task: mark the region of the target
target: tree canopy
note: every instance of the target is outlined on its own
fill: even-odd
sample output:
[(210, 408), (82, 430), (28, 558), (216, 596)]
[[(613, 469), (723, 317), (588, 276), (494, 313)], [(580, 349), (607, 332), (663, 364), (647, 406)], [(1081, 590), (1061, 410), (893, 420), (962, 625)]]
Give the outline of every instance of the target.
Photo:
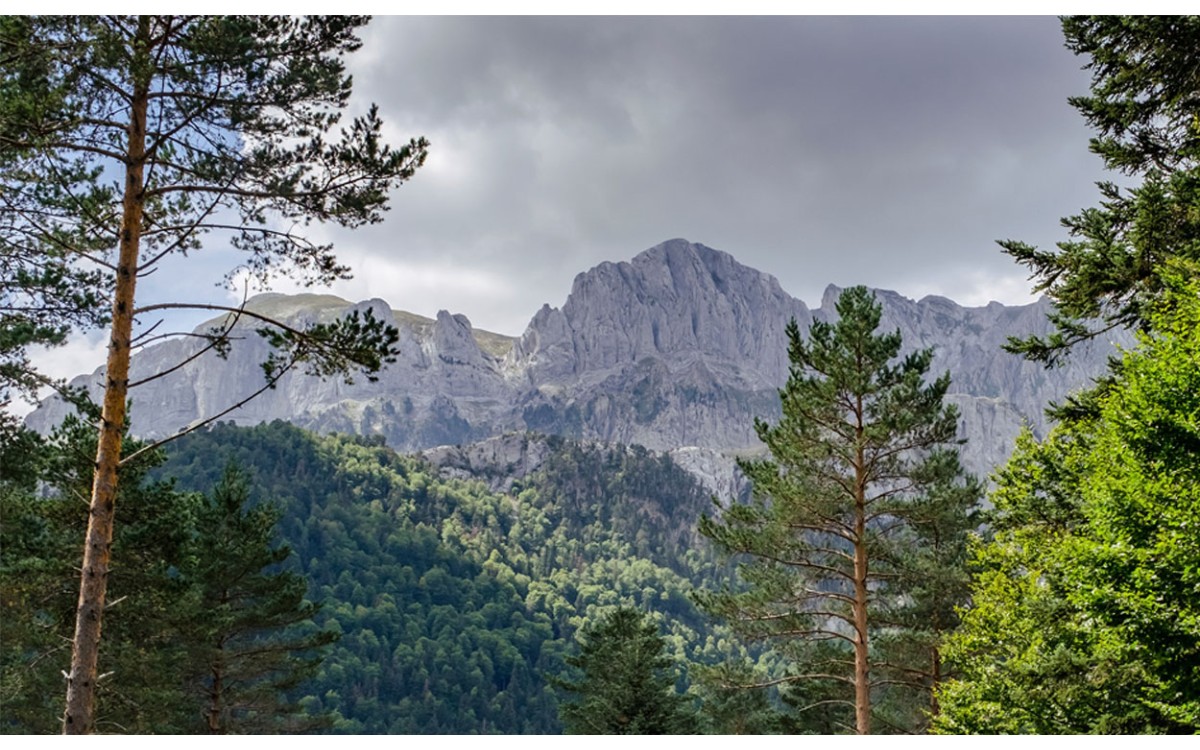
[(1104, 160), (1105, 166), (1136, 181), (1125, 190), (1113, 182), (1100, 183), (1100, 203), (1062, 221), (1071, 238), (1058, 244), (1058, 250), (1042, 250), (1012, 239), (1000, 243), (1004, 250), (1029, 269), (1037, 291), (1046, 293), (1053, 300), (1055, 332), (1048, 336), (1009, 340), (1009, 350), (1052, 365), (1075, 344), (1121, 326), (1147, 331), (1153, 326), (1152, 308), (1166, 294), (1156, 270), (1173, 258), (1200, 262), (1200, 184), (1200, 68), (1195, 51), (1200, 47), (1200, 16), (1070, 16), (1062, 21), (1067, 48), (1088, 58), (1084, 67), (1092, 72), (1091, 94), (1069, 99), (1097, 133), (1089, 147)]
[[(355, 227), (381, 220), (390, 188), (412, 176), (425, 158), (427, 143), (418, 138), (393, 151), (381, 138), (382, 122), (374, 105), (333, 135), (353, 91), (343, 58), (361, 47), (356, 32), (369, 19), (358, 16), (30, 16), (6, 20), (0, 29), (0, 199), (5, 263), (35, 288), (45, 277), (38, 272), (49, 262), (52, 270), (90, 265), (109, 280), (84, 289), (111, 299), (111, 331), (72, 668), (63, 731), (91, 732), (98, 643), (104, 605), (125, 413), (130, 389), (129, 368), (135, 319), (187, 302), (140, 303), (136, 283), (170, 257), (206, 250), (214, 233), (243, 255), (241, 268), (262, 282), (285, 272), (312, 284), (349, 275), (329, 245), (311, 241), (302, 230), (315, 220)], [(287, 370), (303, 362), (313, 374), (373, 373), (392, 358), (398, 333), (369, 314), (299, 330), (236, 308), (226, 310), (264, 322), (261, 332), (279, 352), (264, 363), (268, 388)], [(23, 342), (57, 339), (78, 306), (54, 313), (30, 334), (38, 315), (6, 317), (3, 351), (7, 364), (22, 368)], [(211, 333), (207, 347), (220, 353), (229, 345), (230, 324)], [(22, 293), (36, 305), (46, 297), (35, 291)]]
[[(957, 411), (942, 402), (949, 384), (948, 374), (925, 383), (933, 351), (921, 350), (900, 358), (900, 332), (880, 333), (881, 307), (865, 287), (846, 289), (837, 302), (837, 322), (815, 321), (805, 342), (794, 320), (788, 327), (791, 373), (781, 393), (783, 417), (775, 426), (759, 420), (755, 426), (771, 457), (738, 462), (753, 485), (753, 502), (724, 508), (719, 518), (703, 518), (700, 531), (736, 562), (743, 586), (701, 595), (701, 603), (745, 638), (770, 641), (794, 666), (786, 681), (816, 697), (803, 708), (853, 707), (855, 730), (870, 733), (876, 687), (896, 683), (927, 693), (939, 676), (938, 648), (943, 634), (955, 625), (954, 607), (965, 596), (964, 549), (980, 487), (962, 472), (956, 448)], [(813, 682), (828, 683), (814, 691)]]
[(1062, 425), (1042, 443), (1026, 433), (1000, 477), (993, 499), (994, 542), (977, 544), (974, 556), (979, 572), (973, 587), (973, 605), (949, 647), (963, 668), (962, 677), (946, 685), (938, 728), (946, 732), (1073, 733), (1195, 732), (1200, 729), (1200, 553), (1193, 524), (1200, 515), (1200, 391), (1200, 286), (1176, 272), (1164, 274), (1165, 297), (1150, 318), (1157, 336), (1142, 335), (1138, 348), (1125, 354), (1117, 377), (1099, 400), (1097, 417)]
[(665, 653), (665, 644), (655, 623), (636, 610), (622, 606), (589, 623), (579, 632), (579, 653), (566, 657), (566, 663), (580, 672), (578, 679), (558, 679), (555, 684), (573, 698), (560, 704), (560, 714), (567, 732), (578, 734), (682, 734), (695, 733), (696, 716), (689, 710), (687, 698), (676, 693), (672, 658)]

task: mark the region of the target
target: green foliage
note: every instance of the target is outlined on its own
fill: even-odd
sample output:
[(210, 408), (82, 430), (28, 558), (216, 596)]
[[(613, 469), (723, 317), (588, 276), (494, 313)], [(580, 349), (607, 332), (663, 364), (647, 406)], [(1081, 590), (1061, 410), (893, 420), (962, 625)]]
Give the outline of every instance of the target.
[(231, 465), (215, 488), (197, 505), (194, 522), (195, 534), (180, 574), (187, 591), (186, 606), (196, 614), (183, 635), (189, 652), (187, 682), (204, 711), (205, 728), (212, 733), (272, 733), (308, 731), (327, 723), (329, 717), (313, 717), (286, 695), (317, 672), (322, 647), (338, 639), (333, 631), (317, 631), (312, 621), (321, 607), (305, 600), (306, 580), (293, 572), (278, 569), (292, 554), (289, 547), (273, 545), (279, 512), (273, 505), (261, 504), (251, 507), (245, 475)]
[(1169, 272), (1162, 281), (1166, 296), (1150, 319), (1157, 336), (1143, 336), (1137, 350), (1125, 354), (1116, 380), (1099, 400), (1097, 416), (1059, 427), (1043, 444), (1026, 435), (1000, 477), (995, 496), (995, 541), (977, 545), (974, 604), (949, 647), (963, 666), (962, 678), (945, 686), (937, 729), (944, 732), (1130, 733), (1135, 732), (1196, 732), (1200, 723), (1200, 549), (1194, 527), (1200, 507), (1200, 311), (1196, 284)]
[[(306, 374), (318, 377), (327, 377), (343, 374), (352, 364), (362, 369), (371, 383), (377, 381), (376, 373), (386, 364), (394, 363), (399, 334), (397, 329), (375, 318), (373, 310), (367, 309), (361, 316), (356, 309), (343, 318), (329, 323), (315, 323), (302, 331), (287, 327), (278, 326), (259, 328), (256, 332), (266, 340), (273, 350), (261, 367), (268, 382), (274, 382), (285, 372), (297, 363), (306, 363)], [(353, 379), (347, 376), (345, 382), (352, 383)]]
[(808, 716), (788, 717), (779, 707), (777, 697), (765, 689), (750, 689), (746, 687), (769, 682), (771, 678), (769, 655), (755, 663), (741, 654), (723, 654), (723, 660), (713, 665), (689, 665), (689, 677), (693, 679), (694, 691), (700, 698), (698, 719), (705, 734), (739, 735), (756, 734), (831, 733), (833, 728), (817, 726)]
[[(172, 733), (210, 731), (294, 731), (319, 726), (322, 718), (297, 711), (281, 694), (315, 672), (314, 650), (331, 638), (319, 632), (297, 633), (292, 624), (310, 622), (318, 608), (303, 601), (306, 583), (293, 573), (273, 571), (289, 554), (287, 549), (271, 545), (276, 513), (269, 506), (247, 507), (246, 492), (232, 475), (209, 498), (180, 492), (168, 481), (150, 481), (146, 474), (164, 459), (152, 451), (124, 466), (119, 501), (125, 515), (114, 539), (111, 597), (105, 617), (106, 648), (102, 659), (97, 714), (99, 730), (140, 733)], [(4, 636), (0, 651), (0, 731), (22, 733), (55, 733), (61, 730), (61, 688), (78, 597), (78, 544), (85, 522), (96, 436), (90, 426), (71, 418), (46, 441), (22, 430), (17, 440), (1, 442), (3, 466), (25, 466), (21, 473), (5, 471), (0, 478), (0, 602)], [(216, 693), (225, 711), (212, 723), (204, 716)], [(211, 678), (219, 665), (225, 683), (215, 692)], [(36, 480), (46, 482), (48, 494), (37, 492)], [(127, 453), (141, 449), (135, 441), (126, 441)]]
[(5, 219), (0, 218), (0, 409), (8, 405), (15, 395), (33, 399), (39, 388), (49, 382), (43, 375), (39, 374), (27, 355), (28, 348), (35, 345), (52, 346), (64, 344), (71, 329), (98, 327), (105, 322), (107, 315), (99, 293), (99, 274), (72, 268), (59, 254), (30, 252), (5, 239), (2, 225)]
[[(0, 481), (0, 536), (0, 583), (4, 637), (0, 650), (3, 679), (0, 683), (0, 728), (7, 733), (56, 733), (61, 730), (63, 672), (70, 659), (70, 640), (78, 597), (79, 540), (87, 521), (87, 506), (96, 436), (91, 427), (71, 418), (44, 443), (37, 441), (37, 477), (49, 484), (50, 496), (40, 496), (29, 482)], [(117, 500), (126, 510), (126, 521), (115, 536), (110, 606), (105, 617), (106, 648), (98, 694), (98, 727), (103, 731), (151, 733), (177, 731), (188, 711), (179, 669), (185, 652), (176, 635), (183, 620), (195, 614), (179, 606), (186, 589), (175, 572), (184, 565), (194, 499), (175, 491), (168, 483), (145, 480), (154, 458), (148, 456), (125, 466), (124, 482)]]
[[(1051, 319), (1057, 330), (1049, 336), (1010, 340), (1008, 349), (1051, 365), (1072, 346), (1118, 326), (1147, 330), (1152, 328), (1151, 310), (1166, 294), (1156, 270), (1172, 259), (1200, 262), (1200, 97), (1196, 97), (1196, 51), (1200, 46), (1200, 16), (1075, 16), (1062, 19), (1067, 48), (1089, 58), (1086, 67), (1092, 71), (1091, 95), (1074, 97), (1069, 101), (1099, 134), (1091, 139), (1091, 150), (1102, 157), (1107, 167), (1139, 179), (1139, 184), (1125, 191), (1111, 183), (1100, 183), (1101, 204), (1062, 221), (1073, 239), (1059, 243), (1057, 252), (1040, 250), (1018, 241), (1000, 242), (1005, 251), (1030, 270), (1038, 291), (1046, 291), (1056, 306)], [(1100, 327), (1088, 326), (1097, 319)]]
[(943, 404), (949, 376), (925, 383), (933, 351), (919, 350), (899, 360), (900, 333), (876, 334), (882, 310), (864, 287), (847, 289), (837, 303), (837, 323), (815, 322), (805, 343), (794, 321), (789, 326), (791, 376), (780, 393), (783, 417), (776, 426), (759, 420), (755, 426), (771, 457), (739, 462), (755, 489), (751, 503), (724, 507), (719, 519), (704, 517), (699, 530), (736, 563), (741, 583), (697, 597), (708, 612), (726, 621), (745, 639), (770, 642), (790, 665), (785, 681), (794, 687), (790, 698), (828, 727), (844, 727), (847, 707), (858, 707), (858, 731), (865, 731), (872, 702), (881, 727), (903, 731), (919, 728), (924, 720), (920, 708), (889, 709), (906, 690), (925, 697), (941, 673), (939, 642), (956, 623), (954, 607), (965, 601), (966, 577), (963, 566), (967, 533), (976, 524), (970, 511), (980, 494), (979, 483), (963, 474), (954, 445), (958, 412)]
[[(62, 345), (71, 329), (98, 327), (107, 321), (101, 273), (77, 267), (69, 248), (61, 246), (38, 247), (21, 227), (23, 218), (9, 210), (15, 197), (0, 191), (0, 266), (0, 409), (16, 395), (32, 399), (45, 380), (33, 366), (25, 352), (30, 345)], [(30, 33), (32, 22), (28, 17), (6, 16), (0, 18), (0, 49), (4, 50), (4, 59), (0, 64), (0, 170), (6, 170), (30, 155), (30, 150), (13, 147), (9, 132), (20, 122), (25, 121), (47, 101), (45, 70), (39, 64), (9, 67), (8, 56), (12, 40), (25, 37)]]
[(560, 704), (559, 712), (567, 732), (574, 734), (695, 734), (696, 719), (686, 697), (675, 692), (674, 661), (664, 650), (666, 646), (655, 623), (633, 608), (621, 607), (588, 623), (578, 634), (579, 652), (566, 658), (566, 663), (580, 672), (576, 679), (558, 679), (554, 681), (556, 687), (572, 696), (572, 701)]
[(728, 655), (745, 655), (724, 629), (711, 627), (688, 598), (694, 582), (711, 581), (720, 573), (711, 557), (693, 549), (695, 521), (710, 501), (692, 478), (666, 459), (639, 448), (588, 446), (557, 438), (546, 438), (550, 450), (539, 470), (516, 481), (506, 493), (490, 491), (481, 481), (441, 478), (426, 463), (395, 454), (376, 440), (313, 436), (281, 422), (246, 430), (223, 425), (181, 439), (164, 471), (177, 476), (182, 486), (210, 486), (218, 477), (218, 467), (231, 460), (247, 468), (256, 491), (281, 502), (281, 538), (294, 549), (312, 600), (325, 603), (315, 625), (343, 634), (299, 699), (307, 708), (334, 714), (334, 733), (558, 733), (558, 698), (547, 678), (563, 673), (578, 628), (615, 607), (635, 607), (661, 618), (667, 652), (676, 663), (712, 663)]

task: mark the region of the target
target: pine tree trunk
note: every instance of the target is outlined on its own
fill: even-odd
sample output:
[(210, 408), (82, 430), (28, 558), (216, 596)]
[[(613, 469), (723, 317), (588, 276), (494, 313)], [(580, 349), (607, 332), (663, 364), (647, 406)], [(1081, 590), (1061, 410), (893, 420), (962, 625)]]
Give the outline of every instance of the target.
[(866, 584), (867, 563), (864, 537), (860, 528), (858, 540), (855, 546), (855, 602), (853, 608), (856, 635), (855, 644), (855, 692), (856, 730), (858, 734), (871, 734), (871, 710), (868, 647), (867, 589)]
[(871, 714), (868, 625), (868, 596), (867, 581), (869, 572), (866, 528), (866, 460), (864, 452), (863, 404), (860, 396), (857, 401), (857, 416), (859, 424), (856, 431), (854, 541), (854, 585), (855, 591), (853, 613), (856, 634), (855, 643), (855, 698), (856, 730), (859, 735), (871, 734)]
[[(105, 389), (87, 533), (83, 554), (81, 584), (63, 724), (63, 734), (87, 734), (95, 731), (95, 699), (102, 617), (104, 611), (114, 525), (115, 502), (127, 398), (131, 341), (144, 195), (144, 169), (148, 86), (140, 84), (134, 88), (128, 133), (128, 155), (113, 306), (111, 336), (107, 360)], [(150, 30), (148, 18), (142, 17), (139, 24), (135, 67), (145, 56)]]
[(206, 711), (207, 727), (210, 734), (223, 734), (224, 730), (221, 724), (221, 719), (223, 687), (223, 665), (219, 662), (214, 664), (211, 673), (212, 682), (209, 694), (209, 704)]
[(937, 695), (937, 690), (942, 680), (940, 651), (936, 645), (931, 650), (931, 677), (930, 700), (930, 721), (940, 713), (940, 707)]

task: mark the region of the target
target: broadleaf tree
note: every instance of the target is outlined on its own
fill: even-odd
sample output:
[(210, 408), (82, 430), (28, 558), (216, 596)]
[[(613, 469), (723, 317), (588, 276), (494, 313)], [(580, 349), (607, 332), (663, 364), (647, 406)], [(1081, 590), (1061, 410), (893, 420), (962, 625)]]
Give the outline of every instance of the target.
[[(883, 310), (866, 287), (846, 289), (837, 301), (837, 322), (814, 321), (806, 342), (794, 320), (788, 325), (790, 376), (781, 393), (782, 419), (774, 425), (758, 419), (756, 429), (770, 456), (738, 463), (753, 485), (752, 502), (724, 507), (716, 518), (703, 517), (700, 531), (736, 563), (740, 584), (698, 596), (703, 607), (724, 620), (744, 639), (769, 641), (793, 666), (779, 682), (797, 686), (796, 694), (817, 696), (799, 711), (824, 709), (835, 717), (852, 708), (854, 731), (871, 733), (874, 701), (882, 686), (926, 696), (937, 673), (939, 640), (954, 626), (953, 609), (966, 593), (962, 576), (946, 575), (918, 584), (918, 571), (961, 564), (973, 507), (981, 493), (977, 482), (962, 471), (957, 452), (957, 410), (944, 402), (950, 376), (925, 381), (934, 354), (928, 348), (900, 357), (900, 332), (878, 333)], [(914, 610), (940, 612), (917, 628)], [(924, 720), (910, 715), (908, 724), (886, 729), (912, 730)], [(935, 536), (945, 543), (914, 552), (920, 544)]]
[(1193, 733), (1200, 730), (1200, 547), (1194, 528), (1200, 509), (1200, 293), (1194, 268), (1163, 273), (1164, 297), (1149, 317), (1156, 334), (1141, 336), (1138, 348), (1125, 354), (1116, 379), (1099, 399), (1096, 416), (1061, 425), (1043, 442), (1024, 435), (993, 493), (995, 540), (977, 547), (973, 605), (948, 645), (962, 666), (962, 675), (942, 688), (944, 711), (937, 721), (938, 731), (983, 733)]
[[(262, 283), (282, 272), (313, 284), (348, 276), (329, 245), (311, 241), (302, 230), (313, 221), (357, 227), (381, 220), (392, 187), (411, 177), (424, 160), (428, 143), (417, 138), (394, 150), (382, 140), (382, 122), (374, 105), (336, 132), (353, 90), (343, 60), (362, 45), (356, 34), (367, 17), (161, 16), (39, 17), (18, 18), (0, 25), (0, 205), (4, 216), (1, 245), (18, 263), (35, 264), (41, 258), (63, 258), (66, 267), (98, 269), (108, 277), (110, 332), (89, 523), (82, 566), (81, 589), (63, 728), (67, 733), (91, 732), (98, 653), (126, 410), (130, 393), (129, 368), (135, 322), (181, 302), (144, 304), (137, 295), (138, 281), (173, 257), (208, 249), (217, 241), (241, 253), (241, 268)], [(269, 387), (285, 371), (302, 364), (317, 375), (375, 371), (393, 357), (397, 331), (369, 314), (310, 329), (280, 328), (279, 321), (263, 320), (265, 336), (283, 349), (265, 364)], [(212, 333), (208, 346), (219, 352), (229, 343), (230, 323)], [(248, 312), (232, 306), (223, 309), (237, 319)]]

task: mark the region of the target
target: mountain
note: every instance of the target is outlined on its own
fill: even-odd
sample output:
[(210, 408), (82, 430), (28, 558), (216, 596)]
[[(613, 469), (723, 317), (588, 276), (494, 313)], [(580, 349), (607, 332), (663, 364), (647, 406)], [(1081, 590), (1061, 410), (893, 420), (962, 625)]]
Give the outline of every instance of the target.
[[(537, 432), (672, 451), (716, 490), (729, 489), (720, 475), (732, 464), (732, 455), (758, 450), (752, 424), (756, 416), (770, 419), (778, 415), (777, 391), (787, 376), (785, 325), (793, 317), (804, 331), (814, 319), (832, 319), (839, 289), (830, 286), (816, 310), (787, 294), (774, 277), (741, 264), (725, 252), (677, 238), (651, 248), (627, 262), (601, 264), (579, 275), (562, 307), (542, 306), (519, 339), (475, 329), (466, 317), (441, 311), (435, 320), (393, 310), (378, 299), (353, 304), (330, 295), (261, 295), (248, 302), (252, 308), (300, 323), (369, 308), (400, 328), (400, 357), (376, 382), (319, 381), (295, 373), (226, 419), (247, 425), (280, 418), (316, 431), (382, 435), (389, 445), (404, 452), (473, 442), (510, 432)], [(935, 347), (934, 373), (951, 371), (951, 401), (961, 408), (965, 464), (981, 474), (1004, 460), (1023, 421), (1040, 433), (1046, 429), (1043, 409), (1102, 372), (1113, 345), (1105, 341), (1074, 352), (1067, 366), (1049, 371), (999, 349), (1008, 336), (1047, 332), (1048, 301), (1021, 306), (964, 307), (940, 296), (914, 300), (880, 289), (885, 328), (900, 330), (906, 348)], [(252, 332), (236, 344), (226, 362), (207, 355), (136, 390), (131, 413), (132, 431), (146, 437), (162, 436), (226, 407), (261, 386), (260, 363), (267, 346)], [(174, 366), (197, 348), (195, 339), (180, 339), (149, 348), (133, 360), (134, 379)], [(62, 417), (64, 406), (51, 400), (28, 417), (30, 426), (45, 431)], [(74, 380), (98, 392), (101, 372)]]

